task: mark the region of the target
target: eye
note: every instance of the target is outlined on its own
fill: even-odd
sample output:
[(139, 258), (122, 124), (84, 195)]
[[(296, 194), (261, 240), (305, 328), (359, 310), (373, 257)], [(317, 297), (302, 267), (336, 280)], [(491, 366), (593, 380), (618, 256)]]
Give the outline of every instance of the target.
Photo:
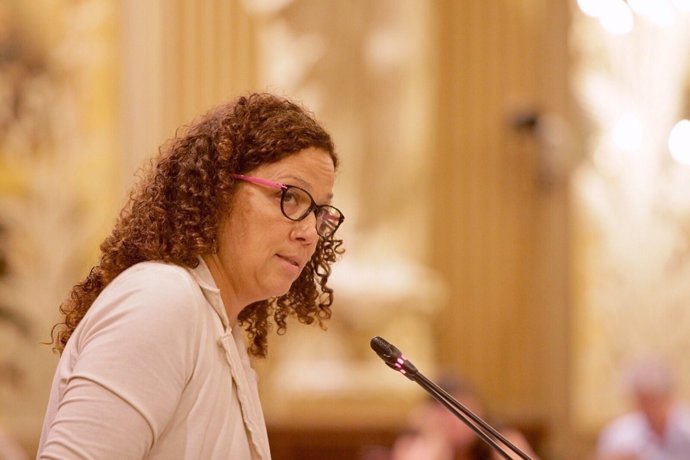
[(292, 188), (287, 188), (283, 193), (283, 200), (284, 204), (293, 205), (298, 205), (301, 200), (300, 194), (298, 189)]

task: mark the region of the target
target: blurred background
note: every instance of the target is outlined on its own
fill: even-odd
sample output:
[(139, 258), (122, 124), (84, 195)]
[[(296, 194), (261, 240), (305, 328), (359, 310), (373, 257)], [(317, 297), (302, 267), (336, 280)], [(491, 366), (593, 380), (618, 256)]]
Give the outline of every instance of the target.
[(334, 200), (348, 217), (341, 231), (348, 250), (332, 276), (337, 299), (329, 332), (293, 325), (287, 335), (271, 339), (268, 359), (256, 362), (274, 459), (369, 459), (388, 448), (406, 422), (410, 409), (426, 396), (421, 388), (387, 368), (369, 349), (369, 339), (378, 334), (398, 346), (429, 379), (450, 371), (471, 381), (496, 418), (521, 428), (544, 459), (589, 459), (600, 427), (628, 407), (617, 378), (623, 361), (652, 349), (671, 361), (683, 396), (690, 396), (690, 119), (690, 1), (684, 0), (153, 0), (0, 0), (0, 429), (34, 455), (57, 357), (47, 344), (62, 299), (93, 264), (140, 165), (181, 125), (213, 106), (250, 91), (265, 90), (292, 97), (310, 107), (331, 132), (342, 160)]

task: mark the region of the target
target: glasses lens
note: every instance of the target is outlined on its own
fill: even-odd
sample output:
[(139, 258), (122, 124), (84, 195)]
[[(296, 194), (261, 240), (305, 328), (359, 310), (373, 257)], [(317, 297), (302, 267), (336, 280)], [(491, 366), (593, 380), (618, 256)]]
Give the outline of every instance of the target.
[(283, 213), (289, 218), (293, 220), (301, 220), (311, 211), (313, 201), (310, 195), (305, 191), (299, 188), (291, 186), (287, 186), (282, 195), (281, 206)]
[(324, 206), (319, 209), (316, 222), (317, 233), (322, 237), (327, 238), (333, 235), (339, 226), (343, 219), (341, 212), (338, 209), (331, 206)]
[(299, 187), (291, 186), (286, 186), (282, 193), (281, 204), (281, 208), (284, 215), (290, 219), (296, 221), (302, 220), (311, 212), (316, 209), (316, 229), (318, 234), (324, 238), (328, 238), (332, 236), (340, 225), (344, 218), (342, 214), (337, 208), (326, 205), (317, 207), (309, 193)]

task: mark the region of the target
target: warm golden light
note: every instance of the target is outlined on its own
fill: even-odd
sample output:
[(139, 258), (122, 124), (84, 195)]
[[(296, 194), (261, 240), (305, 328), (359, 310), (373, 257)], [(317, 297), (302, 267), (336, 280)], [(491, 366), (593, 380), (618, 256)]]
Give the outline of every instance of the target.
[[(625, 407), (625, 402), (612, 378), (626, 356), (648, 349), (665, 349), (689, 377), (684, 358), (690, 327), (690, 316), (683, 315), (687, 305), (678, 300), (690, 297), (690, 263), (686, 224), (690, 211), (687, 197), (690, 192), (690, 124), (687, 111), (690, 45), (690, 14), (690, 0), (583, 1), (577, 3), (584, 13), (575, 15), (572, 34), (577, 70), (573, 73), (576, 93), (586, 118), (588, 162), (583, 162), (574, 177), (575, 207), (579, 213), (575, 227), (578, 282), (575, 305), (574, 386), (574, 418), (583, 431), (597, 430)], [(690, 394), (690, 378), (686, 378), (682, 387), (685, 394)]]

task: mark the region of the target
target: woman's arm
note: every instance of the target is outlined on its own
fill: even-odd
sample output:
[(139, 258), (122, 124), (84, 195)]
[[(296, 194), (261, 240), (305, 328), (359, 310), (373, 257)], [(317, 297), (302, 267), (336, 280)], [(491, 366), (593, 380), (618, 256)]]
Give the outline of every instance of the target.
[(50, 421), (38, 455), (40, 459), (88, 458), (139, 459), (147, 455), (172, 416), (193, 367), (195, 331), (193, 285), (180, 269), (164, 266), (119, 278), (97, 299), (88, 315), (70, 340), (75, 342), (66, 349), (58, 368), (59, 379), (53, 385), (60, 385), (60, 397), (54, 417)]

